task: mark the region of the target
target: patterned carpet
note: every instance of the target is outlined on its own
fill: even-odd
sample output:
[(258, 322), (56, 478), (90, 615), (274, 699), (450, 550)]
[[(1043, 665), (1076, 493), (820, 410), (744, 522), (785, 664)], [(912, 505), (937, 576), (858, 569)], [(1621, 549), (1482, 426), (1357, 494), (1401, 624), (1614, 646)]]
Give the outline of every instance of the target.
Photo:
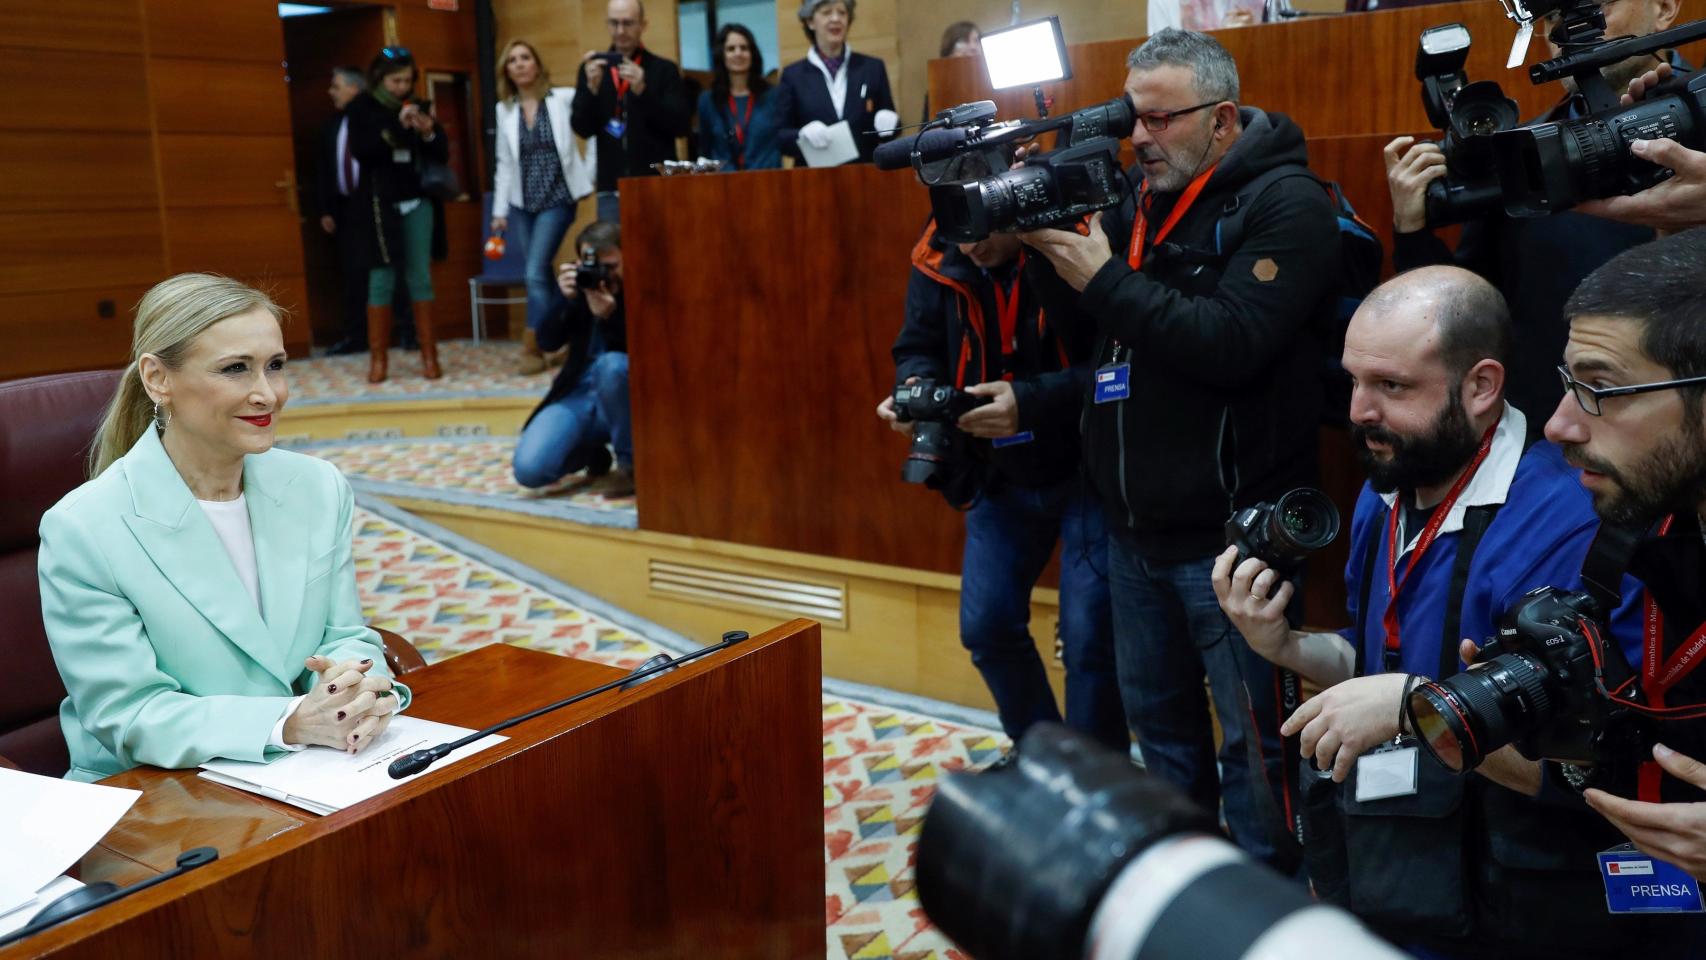
[[(829, 960), (966, 960), (924, 920), (913, 887), (911, 864), (922, 815), (941, 773), (991, 761), (1003, 744), (998, 733), (826, 694), (823, 699), (824, 793), (827, 943)], [(516, 575), (456, 550), (409, 527), (421, 525), (392, 508), (375, 506), (357, 511), (355, 545), (357, 576), (364, 610), (371, 623), (407, 635), (431, 662), (499, 641), (630, 669), (663, 649), (632, 628), (585, 608), (594, 604), (554, 595)]]
[(389, 357), (390, 378), (377, 386), (366, 382), (368, 354), (318, 357), (292, 361), (288, 368), (292, 404), (368, 399), (389, 399), (435, 395), (494, 395), (517, 394), (543, 396), (555, 374), (555, 369), (527, 377), (514, 372), (520, 346), (514, 342), (486, 340), (479, 344), (463, 340), (450, 340), (439, 344), (440, 360), (446, 376), (438, 380), (427, 380), (422, 377), (419, 352), (391, 349)]

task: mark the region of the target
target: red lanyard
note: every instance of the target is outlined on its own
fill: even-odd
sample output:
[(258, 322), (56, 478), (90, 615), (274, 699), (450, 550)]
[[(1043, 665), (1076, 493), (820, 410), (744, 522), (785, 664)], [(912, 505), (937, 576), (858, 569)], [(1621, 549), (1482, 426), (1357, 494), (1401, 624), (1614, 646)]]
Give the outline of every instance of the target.
[[(1155, 238), (1154, 243), (1160, 245), (1199, 196), (1217, 167), (1217, 163), (1196, 177), (1185, 189), (1171, 212), (1164, 222)], [(1133, 270), (1140, 270), (1144, 256), (1146, 242), (1145, 237), (1147, 229), (1147, 210), (1151, 195), (1146, 187), (1139, 203), (1127, 260)]]
[[(627, 92), (631, 85), (629, 81), (621, 76), (617, 65), (613, 65), (609, 68), (611, 74), (617, 101), (616, 108), (619, 116), (625, 114), (625, 99)], [(636, 66), (640, 65), (643, 48), (636, 48), (632, 59)]]
[[(1002, 286), (999, 282), (991, 282), (997, 306), (1002, 354), (1004, 359), (1016, 352), (1017, 321), (1020, 301), (1020, 286), (1025, 257), (1023, 250), (1014, 268), (1013, 282), (1009, 291), (1003, 291)], [(1003, 362), (1003, 379), (1012, 379), (1012, 373)]]
[[(1659, 662), (1663, 647), (1663, 614), (1649, 592), (1644, 595), (1645, 627), (1642, 684), (1650, 705), (1663, 706), (1666, 692), (1700, 665), (1702, 651), (1706, 649), (1706, 624), (1702, 624), (1688, 638), (1661, 666)], [(1660, 536), (1667, 535), (1675, 519), (1673, 515), (1664, 520), (1658, 530)]]
[(1459, 497), (1488, 455), (1497, 425), (1496, 421), (1485, 433), (1476, 454), (1434, 511), (1411, 552), (1402, 577), (1397, 576), (1398, 538), (1398, 522), (1402, 507), (1403, 491), (1392, 507), (1387, 525), (1388, 555), (1388, 604), (1383, 617), (1387, 670), (1397, 669), (1401, 648), (1398, 603), (1399, 596), (1410, 575), (1433, 543)]
[(737, 142), (741, 149), (740, 155), (736, 157), (736, 167), (744, 169), (744, 149), (746, 132), (752, 116), (754, 97), (749, 93), (746, 98), (746, 106), (744, 119), (735, 121), (736, 101), (735, 96), (731, 94), (728, 99), (728, 108), (731, 122)]

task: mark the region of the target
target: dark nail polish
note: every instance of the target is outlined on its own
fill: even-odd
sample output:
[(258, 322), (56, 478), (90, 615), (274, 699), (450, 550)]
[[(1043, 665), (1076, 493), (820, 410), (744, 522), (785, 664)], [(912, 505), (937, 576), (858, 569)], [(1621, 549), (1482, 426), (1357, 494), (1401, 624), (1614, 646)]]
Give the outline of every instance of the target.
[(359, 741), (361, 735), (357, 734), (353, 736), (353, 740)]
[(339, 711), (336, 716), (336, 720), (340, 721), (344, 720), (346, 715), (344, 711)]
[(335, 693), (338, 688), (336, 684), (333, 684), (328, 686), (328, 693)]
[(361, 661), (362, 665), (366, 665), (370, 664), (374, 661), (370, 658)]

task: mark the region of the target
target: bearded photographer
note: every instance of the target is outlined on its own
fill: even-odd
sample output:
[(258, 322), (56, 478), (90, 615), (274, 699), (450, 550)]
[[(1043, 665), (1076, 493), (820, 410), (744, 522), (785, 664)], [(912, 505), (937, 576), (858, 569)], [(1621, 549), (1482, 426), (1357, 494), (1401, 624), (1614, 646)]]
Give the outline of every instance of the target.
[[(1630, 561), (1629, 572), (1645, 586), (1643, 646), (1628, 661), (1639, 673), (1645, 704), (1691, 715), (1688, 707), (1706, 702), (1706, 675), (1697, 670), (1699, 648), (1706, 635), (1706, 437), (1706, 230), (1693, 229), (1621, 254), (1590, 275), (1573, 294), (1566, 309), (1570, 327), (1564, 369), (1569, 389), (1546, 426), (1546, 436), (1561, 446), (1606, 522), (1646, 530)], [(1590, 788), (1585, 799), (1647, 854), (1676, 865), (1697, 878), (1706, 878), (1706, 766), (1706, 721), (1691, 718), (1657, 723), (1651, 764), (1642, 763), (1639, 798), (1631, 799)]]
[[(1222, 809), (1235, 842), (1257, 858), (1277, 863), (1290, 773), (1281, 756), (1278, 677), (1273, 667), (1242, 644), (1215, 603), (1210, 577), (1228, 514), (1313, 481), (1321, 413), (1319, 321), (1336, 311), (1341, 261), (1335, 211), (1322, 187), (1307, 174), (1304, 132), (1288, 118), (1239, 104), (1238, 67), (1224, 47), (1207, 34), (1165, 28), (1129, 55), (1125, 90), (1139, 116), (1131, 137), (1138, 159), (1139, 196), (1091, 221), (1088, 235), (1049, 229), (1024, 235), (1025, 242), (1047, 257), (1067, 289), (1054, 291), (1096, 325), (1095, 380), (1083, 423), (1086, 468), (1109, 519), (1116, 655), (1123, 703), (1149, 769), (1180, 786), (1205, 810)], [(1244, 215), (1242, 236), (1221, 236), (1224, 213), (1236, 197)], [(1204, 675), (1224, 732), (1217, 758)]]
[[(1059, 632), (1066, 671), (1065, 723), (1123, 754), (1130, 743), (1115, 670), (1108, 582), (1107, 533), (1102, 511), (1079, 472), (1078, 430), (1094, 333), (1086, 325), (1046, 322), (1026, 266), (1027, 255), (1015, 234), (995, 233), (976, 243), (952, 243), (941, 238), (932, 219), (914, 249), (904, 325), (893, 346), (897, 385), (927, 381), (950, 385), (987, 402), (961, 415), (951, 427), (975, 438), (960, 460), (965, 479), (943, 491), (950, 501), (969, 496), (960, 600), (960, 637), (996, 703), (1004, 732), (1015, 744), (1036, 722), (1062, 719), (1030, 629), (1031, 594), (1058, 542), (1061, 546)], [(911, 435), (917, 424), (900, 420), (892, 393), (878, 405), (877, 415), (898, 432)], [(988, 165), (975, 155), (959, 160), (953, 178), (989, 175)]]
[[(1348, 908), (1385, 935), (1431, 956), (1603, 956), (1635, 937), (1657, 945), (1673, 934), (1665, 919), (1637, 920), (1608, 916), (1594, 856), (1618, 841), (1569, 788), (1543, 780), (1540, 766), (1507, 747), (1489, 756), (1474, 776), (1458, 776), (1419, 752), (1399, 714), (1416, 681), (1459, 673), (1460, 637), (1491, 637), (1498, 617), (1536, 587), (1574, 585), (1599, 523), (1557, 446), (1531, 441), (1530, 421), (1503, 397), (1504, 365), (1510, 349), (1510, 319), (1502, 298), (1486, 281), (1460, 268), (1433, 266), (1398, 276), (1367, 297), (1348, 327), (1343, 363), (1353, 379), (1352, 428), (1369, 479), (1356, 505), (1346, 583), (1351, 628), (1335, 634), (1291, 631), (1282, 613), (1294, 590), (1261, 561), (1228, 549), (1216, 563), (1213, 582), (1222, 607), (1254, 651), (1326, 688), (1301, 706), (1285, 724), (1320, 774), (1304, 772), (1305, 848), (1318, 897)], [(1630, 652), (1638, 648), (1639, 626), (1628, 604), (1613, 628)]]
[[(1540, 218), (1513, 218), (1500, 211), (1465, 223), (1455, 252), (1426, 223), (1424, 198), (1429, 184), (1447, 175), (1446, 158), (1438, 143), (1400, 136), (1385, 146), (1384, 157), (1394, 211), (1393, 264), (1399, 272), (1420, 266), (1457, 263), (1487, 278), (1505, 296), (1513, 316), (1514, 342), (1506, 392), (1511, 402), (1536, 420), (1549, 414), (1561, 394), (1552, 359), (1560, 354), (1567, 333), (1560, 319), (1563, 301), (1581, 278), (1619, 252), (1654, 239), (1651, 229), (1601, 220), (1590, 205)], [(1617, 0), (1603, 4), (1606, 37), (1646, 36), (1671, 27), (1677, 17), (1681, 0)], [(1612, 89), (1620, 89), (1660, 62), (1652, 55), (1639, 55), (1602, 70)], [(1551, 122), (1585, 115), (1571, 81), (1565, 80), (1567, 96), (1535, 122)], [(1683, 75), (1692, 69), (1672, 50), (1667, 62)], [(1549, 31), (1556, 19), (1539, 20), (1536, 26)], [(1562, 51), (1547, 38), (1551, 57)]]

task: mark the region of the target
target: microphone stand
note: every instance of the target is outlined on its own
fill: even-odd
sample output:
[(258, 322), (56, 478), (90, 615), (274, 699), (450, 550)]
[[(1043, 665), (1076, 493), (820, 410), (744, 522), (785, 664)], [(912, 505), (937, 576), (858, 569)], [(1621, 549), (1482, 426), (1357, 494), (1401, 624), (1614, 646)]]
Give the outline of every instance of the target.
[(110, 882), (93, 883), (62, 895), (37, 912), (25, 926), (10, 934), (0, 938), (0, 947), (2, 947), (136, 893), (218, 859), (218, 851), (210, 847), (198, 847), (180, 854), (173, 869), (126, 887), (121, 888)]
[(749, 634), (743, 631), (732, 631), (723, 634), (722, 642), (636, 671), (602, 685), (467, 735), (455, 741), (416, 751), (393, 761), (387, 768), (391, 779), (402, 779), (424, 771), (435, 762), (453, 751), (476, 741), (524, 722), (612, 690), (624, 687), (674, 669), (681, 665), (728, 648), (749, 638)]

